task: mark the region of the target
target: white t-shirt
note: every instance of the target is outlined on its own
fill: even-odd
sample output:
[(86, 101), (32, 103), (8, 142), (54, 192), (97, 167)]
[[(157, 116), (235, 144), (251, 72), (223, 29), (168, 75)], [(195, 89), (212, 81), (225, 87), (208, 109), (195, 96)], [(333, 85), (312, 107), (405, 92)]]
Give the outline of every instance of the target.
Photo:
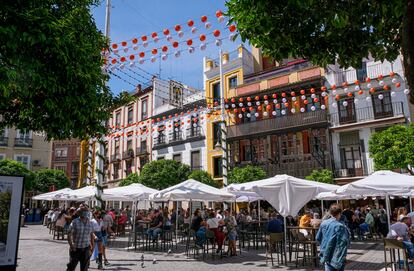
[(211, 218), (207, 220), (207, 224), (209, 229), (211, 229), (218, 228), (219, 224), (219, 221), (221, 221), (217, 218)]
[(94, 232), (100, 232), (102, 229), (102, 222), (98, 222), (96, 219), (92, 219), (91, 222), (93, 229)]

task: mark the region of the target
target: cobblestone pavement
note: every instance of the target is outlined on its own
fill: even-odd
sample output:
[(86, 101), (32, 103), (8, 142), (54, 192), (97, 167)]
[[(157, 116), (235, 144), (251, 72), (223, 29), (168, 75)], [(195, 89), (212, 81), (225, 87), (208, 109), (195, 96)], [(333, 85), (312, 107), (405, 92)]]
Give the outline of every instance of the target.
[[(243, 250), (242, 255), (220, 259), (221, 258), (212, 259), (209, 255), (204, 261), (201, 257), (197, 259), (189, 258), (183, 253), (173, 253), (169, 254), (162, 252), (144, 252), (144, 267), (141, 267), (141, 259), (142, 252), (127, 251), (122, 248), (117, 248), (111, 247), (108, 252), (108, 257), (112, 265), (104, 269), (107, 270), (131, 270), (184, 271), (188, 270), (207, 271), (219, 270), (222, 271), (269, 270), (273, 269), (282, 270), (304, 270), (306, 269), (295, 268), (294, 264), (287, 267), (271, 267), (266, 265), (265, 257), (265, 253), (263, 249), (258, 251), (254, 250), (247, 251)], [(38, 225), (29, 225), (21, 229), (18, 259), (18, 266), (17, 270), (21, 271), (25, 270), (29, 271), (53, 271), (66, 270), (66, 264), (68, 260), (68, 246), (66, 240), (53, 240), (46, 227)], [(372, 242), (359, 242), (352, 244), (347, 258), (348, 262), (346, 270), (381, 270), (384, 266), (383, 249), (381, 244)], [(126, 240), (121, 238), (114, 242), (113, 246), (125, 246)], [(97, 270), (95, 263), (91, 263), (90, 270)], [(153, 264), (153, 259), (157, 260), (156, 264)]]

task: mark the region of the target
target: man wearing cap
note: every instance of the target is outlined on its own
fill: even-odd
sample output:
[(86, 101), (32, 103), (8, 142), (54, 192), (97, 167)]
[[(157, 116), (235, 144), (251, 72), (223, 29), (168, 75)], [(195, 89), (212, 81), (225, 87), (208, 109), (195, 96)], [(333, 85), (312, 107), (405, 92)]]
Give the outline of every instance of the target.
[(88, 271), (88, 264), (90, 256), (90, 250), (93, 246), (93, 244), (95, 237), (93, 230), (93, 227), (89, 219), (89, 212), (86, 206), (82, 205), (77, 212), (79, 217), (73, 220), (69, 227), (68, 234), (68, 241), (70, 248), (70, 261), (67, 265), (67, 271), (74, 271), (79, 261), (80, 263), (80, 271)]
[(410, 226), (411, 221), (410, 217), (406, 216), (402, 216), (404, 217), (401, 217), (400, 221), (390, 226), (390, 230), (387, 236), (387, 238), (392, 239), (396, 239), (402, 242), (405, 248), (406, 249), (410, 259), (414, 259), (414, 245), (410, 240), (410, 230), (408, 226), (409, 224)]

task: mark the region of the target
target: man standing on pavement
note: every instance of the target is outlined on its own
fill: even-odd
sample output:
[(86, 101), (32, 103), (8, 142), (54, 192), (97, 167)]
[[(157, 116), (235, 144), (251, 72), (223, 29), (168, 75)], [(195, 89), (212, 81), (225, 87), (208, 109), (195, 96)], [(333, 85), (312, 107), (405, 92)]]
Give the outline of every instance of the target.
[(80, 263), (80, 271), (88, 271), (88, 264), (90, 256), (90, 251), (93, 246), (93, 244), (95, 237), (92, 225), (89, 219), (89, 213), (87, 207), (82, 205), (78, 210), (79, 216), (78, 218), (74, 219), (69, 227), (68, 236), (68, 241), (70, 248), (70, 261), (67, 265), (67, 271), (74, 271), (79, 261)]
[(346, 256), (349, 243), (349, 233), (346, 227), (343, 223), (339, 222), (341, 215), (342, 209), (337, 205), (333, 205), (330, 209), (331, 218), (323, 221), (317, 234), (316, 239), (320, 244), (320, 260), (325, 266), (325, 271), (343, 271), (345, 267)]

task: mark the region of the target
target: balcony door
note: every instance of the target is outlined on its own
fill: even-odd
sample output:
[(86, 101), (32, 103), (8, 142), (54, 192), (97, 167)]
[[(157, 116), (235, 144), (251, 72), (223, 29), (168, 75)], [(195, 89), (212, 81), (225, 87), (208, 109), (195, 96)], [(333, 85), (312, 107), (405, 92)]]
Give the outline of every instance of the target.
[(348, 176), (363, 176), (363, 162), (361, 147), (359, 137), (359, 133), (355, 132), (352, 133), (344, 133), (340, 134), (340, 143), (339, 148), (340, 146), (341, 166), (341, 175), (345, 177)]
[[(354, 101), (354, 98), (347, 98), (345, 99), (341, 99), (338, 103), (338, 108), (339, 120), (340, 124), (352, 123), (356, 122), (356, 113)], [(346, 102), (346, 107), (344, 104), (345, 100)]]
[[(373, 105), (374, 117), (376, 119), (384, 118), (393, 116), (393, 111), (391, 97), (390, 92), (380, 92), (372, 94), (372, 101)], [(379, 99), (379, 95), (382, 95), (382, 99)]]

